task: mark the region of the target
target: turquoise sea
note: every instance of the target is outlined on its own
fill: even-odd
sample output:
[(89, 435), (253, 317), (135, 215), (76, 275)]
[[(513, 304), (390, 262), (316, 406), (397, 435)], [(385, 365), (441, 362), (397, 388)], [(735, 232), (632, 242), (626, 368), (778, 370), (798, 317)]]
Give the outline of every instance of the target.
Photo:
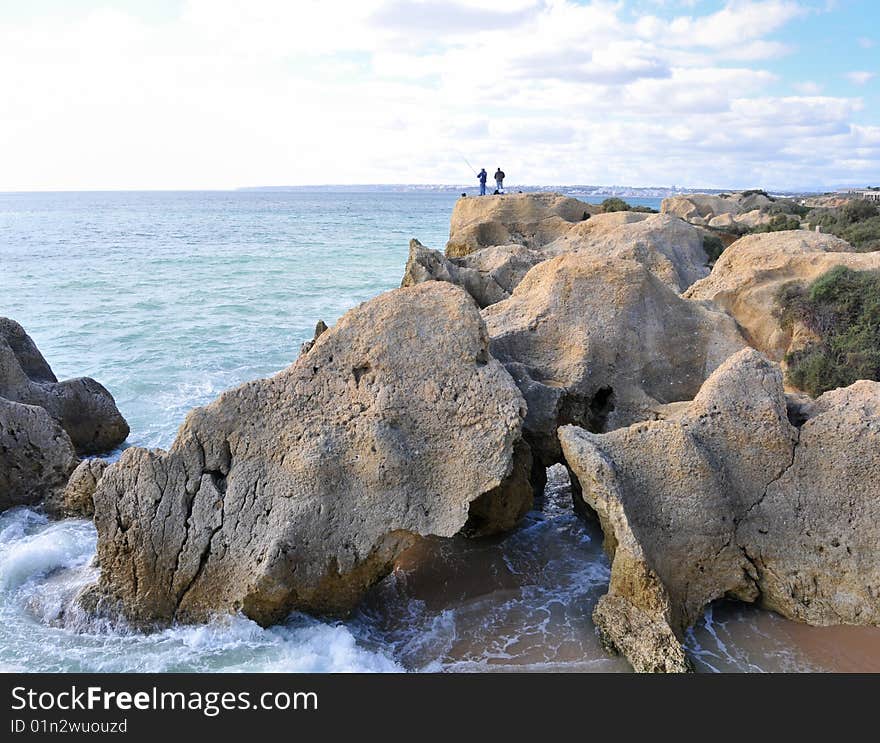
[[(293, 361), (319, 318), (331, 324), (350, 307), (400, 284), (411, 236), (442, 250), (456, 193), (430, 192), (141, 192), (0, 194), (0, 313), (22, 323), (60, 378), (93, 375), (111, 391), (132, 429), (128, 445), (168, 447), (187, 412), (237, 383), (274, 373)], [(328, 622), (297, 615), (282, 625), (264, 630), (243, 617), (221, 618), (202, 626), (172, 628), (150, 636), (60, 613), (67, 596), (94, 577), (94, 527), (83, 519), (49, 522), (38, 512), (19, 508), (0, 515), (0, 670), (182, 671), (187, 670), (366, 671), (409, 670), (627, 670), (626, 663), (603, 653), (590, 620), (591, 609), (609, 579), (599, 531), (576, 518), (560, 484), (514, 534), (499, 540), (430, 542), (431, 569), (402, 570), (382, 581), (350, 620)], [(790, 670), (824, 666), (783, 620), (758, 610), (723, 605), (713, 608), (687, 639), (689, 648), (700, 670)], [(657, 207), (660, 200), (631, 199)]]

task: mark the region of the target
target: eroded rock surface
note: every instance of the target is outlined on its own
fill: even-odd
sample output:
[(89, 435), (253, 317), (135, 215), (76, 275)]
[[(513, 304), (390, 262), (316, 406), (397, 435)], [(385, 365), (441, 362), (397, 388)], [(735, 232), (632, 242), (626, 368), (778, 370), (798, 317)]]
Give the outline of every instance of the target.
[(47, 512), (54, 516), (63, 517), (80, 517), (91, 518), (94, 514), (94, 508), (93, 497), (102, 476), (109, 465), (108, 461), (98, 458), (90, 458), (81, 461), (71, 475), (66, 485), (60, 494), (56, 492), (43, 503)]
[(445, 281), (461, 287), (471, 295), (480, 307), (485, 307), (507, 298), (529, 270), (547, 257), (540, 251), (532, 250), (519, 245), (507, 245), (484, 248), (461, 258), (447, 258), (443, 253), (426, 247), (413, 238), (410, 242), (410, 253), (402, 283), (402, 287), (411, 286), (428, 281)]
[[(502, 244), (479, 248), (462, 256), (451, 257), (426, 247), (417, 240), (410, 240), (410, 251), (402, 286), (411, 286), (425, 281), (438, 280), (455, 284), (465, 289), (482, 308), (508, 298), (531, 268), (542, 262), (566, 253), (577, 252), (596, 258), (622, 258), (639, 262), (676, 292), (680, 292), (709, 274), (701, 230), (677, 218), (666, 215), (631, 212), (614, 212), (595, 215), (585, 221), (560, 224), (557, 236), (548, 242), (537, 244), (534, 240), (528, 247), (521, 244)], [(488, 215), (499, 218), (491, 204), (481, 201)]]
[(661, 213), (672, 215), (688, 221), (700, 223), (710, 223), (713, 219), (727, 214), (734, 220), (741, 215), (751, 212), (759, 211), (771, 205), (773, 201), (762, 193), (754, 192), (739, 192), (725, 195), (705, 194), (690, 194), (670, 197), (663, 200), (661, 206)]
[(276, 622), (293, 609), (337, 613), (352, 608), (369, 585), (387, 573), (400, 553), (420, 535), (452, 536), (468, 524), (472, 504), (477, 504), (470, 526), (478, 534), (508, 527), (531, 502), (531, 490), (523, 481), (529, 470), (521, 429), (525, 408), (521, 394), (501, 364), (489, 356), (487, 331), (476, 306), (464, 291), (445, 282), (430, 282), (389, 292), (350, 311), (292, 365), (272, 378), (254, 381), (227, 392), (188, 416), (169, 452), (131, 448), (102, 477), (94, 497), (101, 579), (80, 599), (91, 608), (120, 612), (137, 624), (201, 621), (214, 612), (241, 612), (262, 623)]
[(35, 506), (47, 498), (59, 499), (78, 461), (70, 438), (61, 426), (41, 407), (14, 402), (0, 396), (0, 511), (17, 506)]
[(683, 671), (690, 667), (679, 640), (709, 602), (725, 596), (756, 602), (785, 616), (815, 624), (880, 623), (880, 557), (876, 548), (880, 518), (880, 481), (874, 476), (880, 463), (880, 383), (864, 382), (826, 394), (793, 416), (801, 427), (791, 425), (779, 367), (749, 348), (731, 357), (709, 378), (693, 402), (672, 419), (646, 422), (598, 436), (571, 425), (558, 431), (566, 461), (578, 478), (584, 499), (602, 523), (613, 568), (609, 590), (597, 606), (593, 617), (608, 645), (622, 652), (638, 671)]
[(597, 207), (557, 193), (530, 193), (526, 194), (510, 194), (472, 198), (461, 198), (456, 202), (451, 219), (449, 240), (446, 247), (446, 257), (461, 257), (486, 247), (515, 244), (534, 249), (540, 248), (568, 231), (571, 225), (598, 211)]
[(571, 423), (599, 432), (656, 416), (662, 404), (692, 399), (708, 375), (729, 356), (746, 346), (732, 319), (724, 313), (684, 299), (638, 262), (613, 258), (597, 259), (576, 251), (544, 262), (532, 269), (509, 298), (482, 311), (491, 337), (491, 353), (508, 367), (527, 401), (526, 433), (536, 458), (546, 467), (560, 459), (556, 430), (559, 425)]
[(723, 252), (708, 277), (696, 283), (684, 293), (687, 298), (712, 302), (735, 318), (752, 346), (777, 361), (782, 360), (791, 347), (794, 334), (798, 334), (798, 328), (786, 328), (782, 326), (776, 297), (780, 289), (789, 282), (810, 283), (833, 267), (841, 265), (857, 270), (880, 269), (880, 253), (854, 253), (849, 243), (831, 235), (799, 230), (752, 235), (741, 238)]
[(0, 396), (12, 401), (41, 407), (65, 429), (78, 453), (83, 454), (108, 451), (120, 445), (128, 435), (129, 427), (117, 408), (112, 396), (105, 388), (93, 379), (84, 377), (59, 382), (32, 340), (18, 323), (8, 318), (0, 318)]
[[(563, 237), (547, 246), (546, 252), (550, 255), (573, 251), (586, 253), (595, 258), (621, 258), (639, 262), (676, 292), (682, 292), (692, 284), (708, 275), (707, 256), (703, 248), (703, 231), (677, 218), (664, 214), (645, 214), (622, 212), (596, 216), (581, 225), (576, 225)], [(614, 226), (603, 224), (603, 217), (611, 217), (621, 213), (627, 217)]]

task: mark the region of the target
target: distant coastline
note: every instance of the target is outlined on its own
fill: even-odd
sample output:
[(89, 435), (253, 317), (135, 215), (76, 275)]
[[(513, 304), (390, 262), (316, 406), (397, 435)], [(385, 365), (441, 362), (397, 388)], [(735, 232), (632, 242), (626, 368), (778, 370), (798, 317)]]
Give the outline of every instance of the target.
[[(508, 193), (520, 192), (527, 193), (554, 191), (582, 197), (598, 197), (665, 198), (673, 196), (702, 193), (709, 194), (731, 193), (732, 189), (695, 188), (674, 186), (668, 187), (599, 186), (583, 184), (563, 185), (517, 185), (508, 187)], [(359, 193), (365, 192), (390, 193), (422, 192), (459, 193), (476, 190), (476, 185), (470, 183), (466, 184), (339, 184), (238, 187), (235, 191), (250, 192)], [(791, 191), (772, 191), (773, 196), (814, 196), (827, 192), (820, 189)]]

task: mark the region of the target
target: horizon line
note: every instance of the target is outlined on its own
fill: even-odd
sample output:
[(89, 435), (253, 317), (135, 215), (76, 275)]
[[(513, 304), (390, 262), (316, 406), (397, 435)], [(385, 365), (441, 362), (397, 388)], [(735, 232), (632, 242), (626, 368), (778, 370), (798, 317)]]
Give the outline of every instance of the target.
[[(478, 186), (460, 183), (414, 183), (397, 182), (393, 183), (333, 183), (266, 185), (223, 187), (159, 187), (155, 188), (135, 187), (107, 188), (66, 188), (0, 189), (0, 194), (75, 193), (192, 193), (204, 192), (227, 193), (247, 191), (294, 191), (306, 189), (406, 188), (465, 189), (478, 190)], [(833, 192), (840, 190), (863, 188), (868, 186), (846, 185), (835, 188), (814, 186), (799, 188), (778, 188), (753, 186), (705, 187), (681, 185), (665, 186), (656, 185), (642, 186), (615, 184), (605, 185), (581, 183), (521, 184), (505, 188), (505, 192), (514, 193), (516, 189), (568, 189), (587, 188), (600, 192), (604, 190), (625, 190), (679, 192), (736, 192), (759, 189), (791, 194), (813, 194)]]

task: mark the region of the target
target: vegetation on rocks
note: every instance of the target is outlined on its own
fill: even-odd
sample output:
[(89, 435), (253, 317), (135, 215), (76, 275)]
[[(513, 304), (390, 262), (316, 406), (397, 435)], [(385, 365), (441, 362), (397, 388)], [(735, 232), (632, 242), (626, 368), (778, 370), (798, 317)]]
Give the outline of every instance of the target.
[(794, 230), (800, 229), (800, 220), (794, 217), (790, 217), (785, 214), (776, 214), (769, 223), (758, 225), (750, 230), (751, 234), (756, 234)]
[(804, 218), (811, 212), (810, 208), (792, 199), (777, 199), (770, 205), (763, 210), (767, 214), (772, 216), (779, 215), (793, 215)]
[(710, 266), (715, 263), (721, 255), (725, 248), (724, 244), (720, 238), (714, 235), (704, 234), (702, 244), (707, 256), (707, 262)]
[(880, 271), (856, 271), (840, 265), (823, 275), (808, 287), (795, 283), (784, 285), (777, 296), (783, 326), (791, 328), (798, 322), (820, 339), (787, 355), (788, 377), (792, 384), (814, 396), (839, 387), (847, 386), (860, 379), (880, 381)]
[(630, 211), (646, 213), (658, 213), (657, 210), (650, 207), (641, 205), (633, 206), (624, 200), (617, 197), (611, 197), (603, 201), (600, 205), (602, 212), (607, 213), (623, 211)]
[(869, 252), (880, 250), (880, 208), (871, 202), (859, 200), (852, 200), (837, 208), (817, 208), (810, 211), (806, 219), (812, 227), (819, 227), (823, 232), (827, 232), (847, 240), (858, 252)]

